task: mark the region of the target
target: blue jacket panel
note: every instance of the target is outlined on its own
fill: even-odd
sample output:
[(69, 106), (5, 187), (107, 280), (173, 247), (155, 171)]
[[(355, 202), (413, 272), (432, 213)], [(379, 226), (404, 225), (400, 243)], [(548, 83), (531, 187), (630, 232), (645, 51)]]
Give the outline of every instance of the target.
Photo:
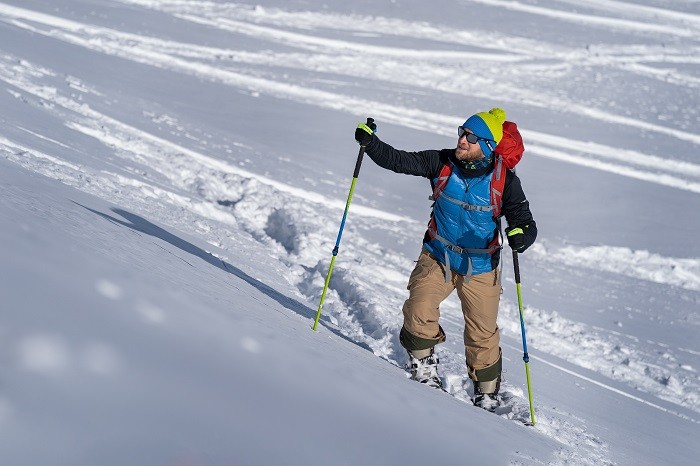
[[(438, 235), (455, 245), (463, 248), (476, 249), (486, 249), (497, 233), (498, 226), (490, 210), (468, 210), (454, 200), (473, 206), (490, 207), (490, 199), (491, 171), (477, 177), (466, 177), (455, 167), (452, 172), (444, 190), (434, 203), (433, 212)], [(425, 248), (430, 252), (441, 262), (445, 263), (445, 251), (449, 256), (450, 268), (459, 274), (467, 274), (470, 257), (472, 264), (472, 274), (478, 274), (490, 272), (493, 268), (490, 253), (467, 253), (460, 254), (448, 249), (445, 244), (437, 239), (432, 239), (425, 244)], [(437, 183), (437, 179), (433, 179), (433, 183)]]

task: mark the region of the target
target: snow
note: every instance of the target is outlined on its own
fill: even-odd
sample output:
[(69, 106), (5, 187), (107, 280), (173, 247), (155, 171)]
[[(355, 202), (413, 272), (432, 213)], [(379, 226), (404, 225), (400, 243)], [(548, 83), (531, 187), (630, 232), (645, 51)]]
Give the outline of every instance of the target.
[[(700, 12), (696, 1), (645, 1), (493, 0), (414, 2), (219, 2), (199, 0), (3, 0), (0, 4), (0, 280), (0, 464), (209, 464), (697, 464), (700, 412), (700, 247), (693, 241), (700, 226), (699, 96)], [(398, 339), (406, 282), (418, 254), (430, 207), (428, 181), (382, 170), (365, 156), (317, 333), (311, 331), (359, 150), (351, 135), (357, 122), (372, 115), (384, 140), (408, 151), (454, 146), (457, 126), (473, 113), (502, 105), (522, 129), (527, 150), (518, 170), (540, 230), (538, 242), (520, 258), (537, 426), (523, 426), (530, 416), (510, 250), (503, 252), (504, 290), (499, 318), (504, 356), (503, 407), (494, 415), (471, 406), (463, 355), (461, 311), (454, 295), (440, 307), (448, 341), (438, 348), (447, 395), (409, 381), (402, 368), (407, 361)]]

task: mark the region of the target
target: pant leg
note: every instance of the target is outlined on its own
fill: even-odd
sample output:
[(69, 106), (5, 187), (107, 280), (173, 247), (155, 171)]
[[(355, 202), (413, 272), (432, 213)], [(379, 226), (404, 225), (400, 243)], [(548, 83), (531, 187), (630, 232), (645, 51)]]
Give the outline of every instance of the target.
[(445, 341), (445, 334), (439, 323), (440, 312), (438, 307), (442, 301), (447, 298), (454, 288), (454, 284), (445, 282), (443, 267), (428, 251), (422, 250), (416, 265), (410, 276), (408, 284), (409, 296), (403, 306), (404, 322), (400, 337), (402, 345), (408, 350), (418, 350), (430, 348), (441, 342)]
[(501, 290), (500, 277), (497, 269), (487, 273), (474, 275), (465, 284), (464, 277), (460, 277), (456, 283), (458, 295), (460, 299), (465, 322), (464, 339), (466, 360), (470, 378), (476, 381), (486, 381), (493, 380), (500, 376), (501, 359), (499, 330), (497, 324), (497, 319)]

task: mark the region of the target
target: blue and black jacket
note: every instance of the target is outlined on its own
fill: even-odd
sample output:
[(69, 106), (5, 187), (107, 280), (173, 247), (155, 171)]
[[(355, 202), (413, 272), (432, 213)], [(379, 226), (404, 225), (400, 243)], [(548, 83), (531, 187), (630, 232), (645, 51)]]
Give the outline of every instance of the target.
[[(455, 157), (455, 149), (429, 150), (413, 152), (398, 150), (383, 142), (374, 134), (371, 141), (366, 147), (366, 153), (377, 165), (395, 172), (428, 178), (433, 186), (444, 165), (451, 162), (455, 167), (443, 192), (452, 202), (447, 202), (442, 195), (434, 205), (430, 224), (437, 228), (440, 237), (465, 250), (485, 250), (492, 244), (500, 229), (499, 221), (493, 218), (491, 211), (461, 208), (459, 204), (488, 206), (490, 202), (490, 186), (493, 164), (476, 170), (464, 168)], [(507, 169), (504, 191), (502, 196), (501, 215), (505, 217), (509, 228), (522, 228), (525, 235), (525, 250), (533, 244), (537, 235), (537, 228), (519, 179), (513, 171)], [(471, 273), (475, 275), (492, 271), (497, 267), (500, 259), (500, 250), (475, 254), (458, 254), (450, 251), (445, 242), (437, 240), (429, 228), (424, 237), (424, 248), (431, 253), (445, 266), (448, 261), (450, 269), (459, 274)]]

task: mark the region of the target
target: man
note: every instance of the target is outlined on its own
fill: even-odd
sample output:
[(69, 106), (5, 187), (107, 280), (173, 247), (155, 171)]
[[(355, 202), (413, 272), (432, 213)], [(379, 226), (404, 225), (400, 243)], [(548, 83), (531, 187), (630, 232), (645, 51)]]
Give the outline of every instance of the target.
[(404, 322), (400, 334), (400, 342), (409, 353), (411, 378), (437, 388), (443, 388), (437, 373), (438, 360), (434, 346), (445, 341), (445, 334), (439, 323), (439, 306), (456, 288), (465, 320), (464, 341), (468, 374), (474, 385), (474, 404), (489, 410), (495, 409), (501, 380), (501, 355), (497, 318), (501, 289), (501, 278), (498, 268), (500, 257), (500, 215), (505, 216), (507, 223), (506, 234), (510, 247), (522, 253), (535, 241), (537, 230), (519, 179), (513, 171), (507, 169), (498, 219), (494, 217), (491, 195), (496, 156), (494, 150), (504, 136), (505, 110), (496, 108), (470, 116), (458, 130), (457, 148), (414, 152), (398, 150), (380, 140), (375, 133), (376, 124), (359, 124), (354, 137), (365, 149), (370, 158), (381, 167), (400, 173), (426, 177), (432, 182), (434, 203), (429, 226), (423, 240), (423, 248), (408, 283), (409, 297), (403, 305)]

